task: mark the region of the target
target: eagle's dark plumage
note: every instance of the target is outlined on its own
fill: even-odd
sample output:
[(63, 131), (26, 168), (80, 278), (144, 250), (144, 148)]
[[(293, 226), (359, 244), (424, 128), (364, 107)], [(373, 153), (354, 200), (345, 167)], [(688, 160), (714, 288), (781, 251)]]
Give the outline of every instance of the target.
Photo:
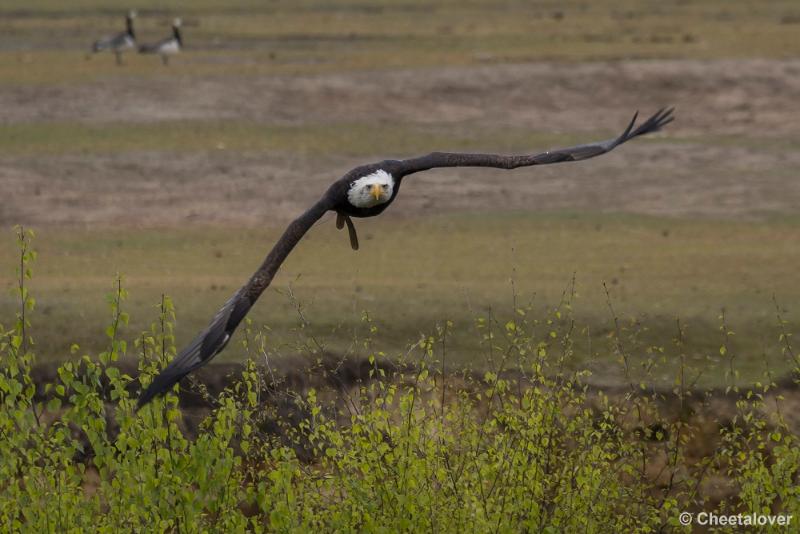
[(404, 160), (388, 160), (355, 168), (331, 185), (321, 199), (302, 215), (291, 223), (253, 276), (221, 308), (210, 323), (148, 386), (140, 396), (138, 404), (142, 407), (155, 397), (164, 393), (189, 373), (208, 362), (225, 347), (237, 327), (264, 290), (268, 287), (283, 261), (304, 235), (327, 211), (337, 212), (337, 228), (347, 224), (352, 248), (358, 249), (357, 237), (351, 217), (368, 217), (380, 214), (397, 196), (402, 179), (410, 174), (440, 167), (488, 167), (506, 169), (588, 159), (603, 154), (636, 137), (657, 131), (673, 120), (672, 108), (659, 111), (635, 129), (636, 114), (623, 133), (614, 139), (550, 151), (534, 155), (506, 156), (502, 155), (434, 152), (421, 157)]

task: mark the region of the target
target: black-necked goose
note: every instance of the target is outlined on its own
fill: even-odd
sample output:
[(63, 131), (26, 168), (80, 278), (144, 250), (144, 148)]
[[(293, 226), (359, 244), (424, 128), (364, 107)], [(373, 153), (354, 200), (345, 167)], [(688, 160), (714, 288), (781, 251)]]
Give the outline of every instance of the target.
[(181, 23), (181, 19), (177, 18), (173, 21), (172, 30), (172, 36), (164, 39), (154, 44), (148, 45), (143, 45), (139, 48), (139, 52), (145, 54), (156, 54), (160, 55), (164, 65), (168, 65), (169, 56), (174, 55), (180, 52), (183, 46), (182, 36), (180, 31)]
[(118, 65), (122, 65), (122, 52), (136, 48), (136, 40), (133, 25), (133, 21), (136, 16), (136, 12), (132, 10), (126, 15), (126, 30), (115, 35), (100, 39), (94, 42), (92, 46), (92, 53), (97, 53), (103, 51), (108, 50), (114, 53), (116, 57), (116, 61)]
[(341, 228), (347, 225), (353, 250), (359, 247), (351, 217), (371, 217), (380, 214), (396, 199), (403, 177), (419, 172), (442, 167), (489, 167), (505, 169), (588, 159), (601, 155), (636, 137), (658, 131), (673, 120), (672, 109), (662, 109), (635, 129), (636, 115), (621, 136), (606, 141), (575, 146), (534, 155), (505, 156), (501, 155), (433, 152), (425, 156), (404, 160), (388, 160), (354, 168), (334, 183), (312, 207), (291, 223), (253, 276), (218, 311), (207, 328), (194, 338), (146, 388), (139, 397), (138, 406), (142, 407), (155, 397), (164, 393), (190, 372), (204, 365), (224, 349), (237, 327), (260, 296), (270, 284), (282, 263), (310, 228), (328, 211), (337, 213), (337, 226)]

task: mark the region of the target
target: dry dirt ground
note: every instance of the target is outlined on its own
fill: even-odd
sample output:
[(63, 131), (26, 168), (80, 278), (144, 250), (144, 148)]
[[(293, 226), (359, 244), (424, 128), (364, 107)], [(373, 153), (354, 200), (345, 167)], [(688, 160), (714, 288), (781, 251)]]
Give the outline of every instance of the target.
[[(268, 124), (283, 132), (311, 125), (319, 131), (306, 148), (291, 149), (277, 142), (275, 150), (229, 150), (221, 144), (195, 150), (160, 149), (145, 142), (129, 150), (101, 151), (89, 155), (47, 146), (26, 147), (0, 155), (0, 225), (103, 224), (170, 225), (192, 221), (251, 225), (285, 221), (306, 208), (332, 181), (357, 164), (388, 157), (405, 157), (424, 151), (428, 137), (446, 144), (429, 149), (457, 149), (476, 145), (497, 151), (524, 150), (526, 132), (579, 142), (617, 133), (636, 109), (648, 114), (663, 105), (675, 105), (677, 119), (662, 136), (587, 163), (503, 174), (499, 171), (443, 170), (415, 177), (404, 189), (402, 201), (393, 211), (412, 216), (435, 207), (437, 211), (506, 209), (619, 211), (645, 214), (739, 218), (800, 211), (800, 60), (646, 60), (571, 64), (540, 63), (290, 76), (225, 78), (182, 76), (179, 67), (162, 76), (140, 80), (122, 75), (94, 83), (39, 86), (5, 86), (0, 91), (0, 129), (12, 137), (20, 126), (77, 124), (100, 127), (123, 124), (146, 128), (156, 123), (173, 124)], [(337, 136), (337, 125), (366, 124), (367, 150), (324, 150), (325, 137)], [(406, 140), (399, 149), (392, 143), (392, 130), (403, 130), (403, 139), (420, 135), (423, 141)], [(531, 150), (553, 148), (532, 143)]]

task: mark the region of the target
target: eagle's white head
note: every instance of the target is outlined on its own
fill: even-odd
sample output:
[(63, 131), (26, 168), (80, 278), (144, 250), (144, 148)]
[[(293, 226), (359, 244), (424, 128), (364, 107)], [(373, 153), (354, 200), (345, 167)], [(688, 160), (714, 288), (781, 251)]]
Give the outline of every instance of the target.
[(381, 169), (360, 178), (352, 182), (347, 194), (347, 197), (350, 204), (358, 208), (370, 208), (388, 202), (391, 198), (393, 193), (395, 182), (391, 174)]

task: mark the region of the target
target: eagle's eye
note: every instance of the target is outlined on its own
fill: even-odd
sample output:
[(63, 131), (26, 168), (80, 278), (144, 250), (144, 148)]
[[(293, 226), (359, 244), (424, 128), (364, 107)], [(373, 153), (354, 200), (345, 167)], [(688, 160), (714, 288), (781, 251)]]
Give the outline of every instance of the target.
[(382, 187), (384, 191), (388, 190), (388, 184), (383, 184)]

